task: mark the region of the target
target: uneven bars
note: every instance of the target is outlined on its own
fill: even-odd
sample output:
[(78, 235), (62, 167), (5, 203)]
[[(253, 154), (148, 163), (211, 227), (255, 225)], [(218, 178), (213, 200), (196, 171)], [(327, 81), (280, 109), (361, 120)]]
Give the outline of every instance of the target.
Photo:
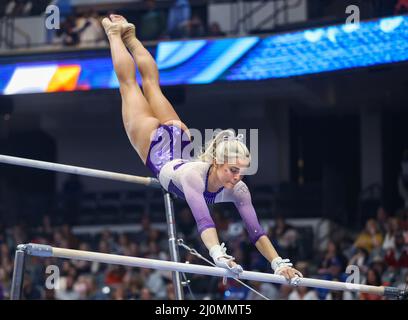
[(47, 170), (66, 173), (86, 176), (98, 178), (101, 178), (131, 183), (144, 185), (148, 187), (161, 188), (159, 181), (156, 179), (148, 177), (143, 177), (125, 174), (106, 171), (60, 164), (48, 162), (16, 157), (4, 155), (0, 155), (0, 163), (3, 163), (12, 165), (28, 167)]
[[(235, 277), (231, 272), (223, 268), (191, 264), (126, 256), (85, 251), (53, 247), (48, 245), (36, 244), (29, 243), (20, 245), (16, 248), (29, 255), (41, 257), (50, 257), (90, 261), (112, 264), (177, 272), (182, 272), (221, 277)], [(342, 291), (362, 292), (397, 298), (406, 298), (407, 292), (398, 288), (357, 284), (307, 278), (292, 278), (290, 285), (297, 286), (301, 286), (317, 288), (323, 288), (331, 290)], [(245, 271), (239, 275), (239, 279), (274, 283), (281, 284), (289, 284), (283, 276), (265, 273)]]

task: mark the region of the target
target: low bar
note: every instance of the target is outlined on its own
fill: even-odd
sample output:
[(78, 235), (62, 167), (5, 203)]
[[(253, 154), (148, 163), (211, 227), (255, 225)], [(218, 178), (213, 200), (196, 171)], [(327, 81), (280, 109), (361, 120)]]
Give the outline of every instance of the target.
[[(237, 277), (232, 272), (222, 268), (175, 262), (158, 260), (101, 253), (53, 247), (47, 245), (31, 244), (24, 245), (26, 253), (33, 256), (63, 258), (77, 260), (93, 261), (103, 263), (154, 269), (165, 271), (182, 272), (212, 276), (223, 277)], [(307, 278), (295, 278), (291, 279), (290, 284), (283, 276), (272, 274), (248, 271), (244, 271), (238, 278), (244, 280), (250, 280), (264, 282), (269, 282), (279, 284), (289, 284), (295, 286), (303, 286), (315, 288), (323, 288), (331, 290), (342, 291), (362, 292), (395, 298), (403, 299), (407, 299), (407, 292), (398, 288), (357, 284)]]

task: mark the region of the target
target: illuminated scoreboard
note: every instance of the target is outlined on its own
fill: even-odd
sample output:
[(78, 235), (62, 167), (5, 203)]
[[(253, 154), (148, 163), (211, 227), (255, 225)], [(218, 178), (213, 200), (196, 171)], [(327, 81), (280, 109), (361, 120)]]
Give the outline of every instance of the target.
[[(205, 84), (229, 81), (252, 81), (282, 78), (387, 64), (408, 61), (408, 16), (396, 16), (356, 24), (336, 25), (262, 37), (257, 36), (211, 40), (194, 40), (162, 42), (151, 50), (155, 56), (159, 68), (161, 85)], [(78, 51), (70, 53), (59, 53), (44, 55), (18, 57), (18, 63), (15, 57), (0, 58), (0, 93), (7, 95), (13, 94), (105, 89), (118, 88), (119, 84), (113, 68), (109, 50), (101, 51)]]

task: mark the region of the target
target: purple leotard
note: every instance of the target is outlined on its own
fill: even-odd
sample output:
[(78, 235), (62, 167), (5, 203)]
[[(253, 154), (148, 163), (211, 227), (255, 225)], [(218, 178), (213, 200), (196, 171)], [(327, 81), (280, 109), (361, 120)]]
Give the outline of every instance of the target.
[[(183, 155), (183, 152), (187, 146), (191, 143), (188, 136), (180, 127), (171, 125), (160, 125), (156, 130), (152, 138), (146, 162), (147, 167), (151, 170), (156, 177), (158, 177), (160, 171), (163, 166), (170, 161), (176, 159), (181, 159)], [(183, 157), (189, 159), (189, 157)]]
[(164, 189), (186, 200), (191, 210), (196, 221), (199, 233), (209, 228), (216, 227), (208, 209), (208, 204), (223, 202), (233, 202), (237, 208), (242, 218), (249, 235), (251, 242), (254, 243), (265, 233), (263, 229), (260, 225), (253, 206), (250, 193), (245, 183), (241, 181), (236, 184), (233, 189), (227, 189), (222, 187), (215, 192), (208, 192), (208, 178), (211, 164), (199, 161), (191, 160), (185, 148), (191, 143), (186, 136), (183, 137), (184, 131), (178, 127), (172, 126), (160, 126), (154, 135), (149, 151), (146, 164), (159, 180)]

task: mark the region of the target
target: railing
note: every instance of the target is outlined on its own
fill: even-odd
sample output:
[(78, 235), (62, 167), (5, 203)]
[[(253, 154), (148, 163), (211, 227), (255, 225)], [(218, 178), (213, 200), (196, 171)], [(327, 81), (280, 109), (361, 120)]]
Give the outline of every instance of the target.
[(13, 36), (9, 35), (12, 33), (12, 24), (10, 20), (14, 20), (13, 18), (5, 16), (0, 18), (0, 48), (4, 47), (3, 46), (3, 45), (7, 48), (11, 48), (10, 40), (9, 39)]
[[(291, 4), (288, 3), (289, 0), (285, 0), (284, 4), (282, 7), (278, 8), (277, 6), (277, 2), (275, 0), (274, 5), (275, 7), (272, 13), (268, 16), (259, 22), (252, 30), (252, 32), (258, 32), (268, 23), (272, 20), (275, 21), (276, 18), (282, 13), (284, 13), (284, 24), (288, 24), (289, 22), (289, 10), (300, 6), (304, 0), (297, 0), (295, 3)], [(276, 25), (276, 23), (273, 24)]]
[(16, 34), (17, 34), (24, 38), (25, 44), (23, 47), (29, 48), (31, 45), (31, 38), (28, 33), (25, 32), (15, 25), (15, 17), (6, 16), (1, 18), (0, 19), (0, 48), (2, 48), (4, 43), (6, 49), (12, 49), (16, 48), (15, 42), (15, 38)]

